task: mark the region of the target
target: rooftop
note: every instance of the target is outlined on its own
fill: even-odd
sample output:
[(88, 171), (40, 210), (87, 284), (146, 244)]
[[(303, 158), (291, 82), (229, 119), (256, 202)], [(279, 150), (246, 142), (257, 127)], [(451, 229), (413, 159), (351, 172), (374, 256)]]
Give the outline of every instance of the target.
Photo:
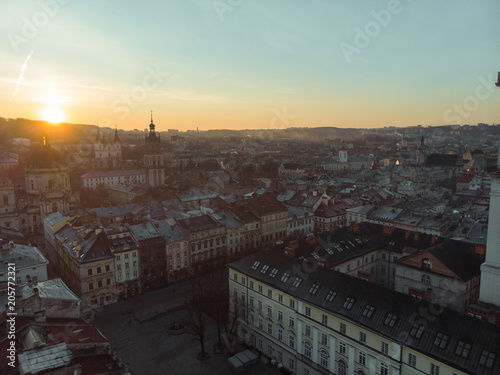
[(16, 263), (16, 269), (35, 267), (46, 265), (49, 263), (48, 261), (36, 247), (18, 244), (11, 241), (0, 240), (0, 247), (1, 249), (0, 258), (3, 262), (0, 263), (0, 273), (7, 273), (7, 263)]
[(39, 282), (35, 285), (25, 285), (22, 289), (22, 294), (23, 298), (28, 298), (34, 295), (37, 288), (40, 298), (67, 300), (80, 301), (80, 300), (66, 285), (60, 278), (53, 279)]

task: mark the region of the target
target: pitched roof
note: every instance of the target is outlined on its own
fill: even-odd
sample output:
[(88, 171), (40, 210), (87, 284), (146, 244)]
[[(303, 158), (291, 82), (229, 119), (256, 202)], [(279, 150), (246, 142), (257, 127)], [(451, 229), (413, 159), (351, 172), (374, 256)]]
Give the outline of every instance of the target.
[(453, 167), (457, 165), (458, 159), (458, 155), (448, 154), (442, 154), (434, 153), (429, 155), (426, 159), (425, 164), (427, 166), (440, 166)]
[(262, 194), (264, 195), (248, 198), (247, 202), (249, 206), (258, 216), (263, 216), (275, 213), (283, 212), (287, 212), (287, 209), (285, 205), (277, 200), (273, 195), (267, 194)]

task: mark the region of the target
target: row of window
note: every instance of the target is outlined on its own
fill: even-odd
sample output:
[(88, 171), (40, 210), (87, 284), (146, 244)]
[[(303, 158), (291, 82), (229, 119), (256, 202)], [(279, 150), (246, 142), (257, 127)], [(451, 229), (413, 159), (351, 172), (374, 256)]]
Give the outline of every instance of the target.
[[(328, 351), (323, 348), (318, 350), (320, 367), (321, 366), (328, 369), (330, 357)], [(304, 339), (303, 353), (306, 358), (312, 359), (313, 346), (310, 341)], [(347, 357), (347, 345), (343, 342), (339, 342), (338, 352), (339, 354)], [(358, 363), (362, 366), (366, 366), (366, 353), (362, 352), (358, 352)], [(293, 349), (295, 349), (295, 337), (291, 332), (288, 337), (288, 346)], [(389, 368), (387, 364), (381, 363), (380, 374), (384, 374), (388, 375)], [(325, 333), (321, 333), (321, 345), (328, 346), (328, 337)], [(277, 329), (277, 339), (281, 342), (283, 342), (283, 329), (278, 326)], [(268, 321), (266, 329), (267, 334), (273, 336), (273, 324)], [(388, 343), (383, 342), (381, 349), (383, 353), (388, 354)], [(257, 325), (260, 330), (263, 330), (263, 318), (259, 316)], [(253, 314), (250, 314), (249, 321), (253, 326), (254, 320)], [(309, 326), (305, 325), (306, 336), (310, 337), (310, 332), (308, 332)], [(346, 371), (347, 369), (347, 364), (344, 367), (340, 366)], [(270, 350), (268, 355), (272, 356), (272, 350)], [(283, 360), (278, 356), (278, 362)], [(339, 359), (339, 363), (343, 362), (345, 364), (342, 359)], [(292, 320), (291, 326), (294, 324), (294, 320)], [(261, 350), (261, 341), (259, 344)], [(339, 374), (342, 373), (340, 370)]]
[[(180, 259), (181, 255), (179, 252), (176, 257), (176, 259)], [(183, 257), (187, 257), (187, 252), (185, 251), (184, 250)], [(172, 262), (173, 258), (170, 254), (169, 259), (170, 262), (171, 260)]]
[[(124, 259), (129, 259), (129, 253), (125, 253), (124, 255)], [(137, 252), (133, 251), (135, 252), (132, 252), (132, 257), (135, 258), (137, 257)], [(121, 259), (121, 255), (116, 255), (116, 260), (120, 261)]]
[[(99, 274), (103, 273), (103, 267), (99, 265), (95, 267), (95, 274)], [(88, 267), (87, 270), (87, 275), (89, 276), (93, 276), (94, 274), (94, 268), (92, 267)], [(104, 268), (105, 272), (110, 272), (111, 270), (110, 264), (106, 264)]]
[[(89, 282), (88, 285), (88, 291), (91, 291), (97, 288), (98, 289), (104, 287), (104, 285), (103, 280), (97, 280), (97, 282), (96, 283), (92, 282)], [(110, 286), (111, 284), (111, 280), (112, 279), (108, 278), (106, 280), (106, 286)]]
[[(117, 264), (116, 266), (116, 270), (119, 271), (121, 271), (122, 267), (121, 268), (121, 264)], [(129, 269), (130, 267), (129, 262), (126, 262), (125, 265), (125, 269)], [(133, 261), (133, 267), (137, 267), (137, 261)]]
[[(168, 247), (168, 251), (172, 251), (173, 247), (174, 246), (170, 245)], [(181, 247), (180, 245), (182, 244), (178, 243), (176, 245), (176, 249), (180, 249)], [(187, 244), (186, 240), (183, 244), (184, 248), (188, 247), (187, 246)]]

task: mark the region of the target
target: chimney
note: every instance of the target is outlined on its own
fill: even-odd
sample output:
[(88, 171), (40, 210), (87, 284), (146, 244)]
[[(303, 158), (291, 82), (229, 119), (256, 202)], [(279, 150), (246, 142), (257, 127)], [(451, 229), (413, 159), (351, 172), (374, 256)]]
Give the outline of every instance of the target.
[(307, 241), (307, 244), (312, 245), (316, 244), (316, 237), (308, 237), (306, 241)]
[(484, 245), (482, 245), (476, 244), (475, 249), (475, 254), (481, 255), (485, 255), (486, 250), (486, 246)]
[[(42, 310), (34, 312), (34, 320), (37, 322), (46, 322), (46, 314), (45, 310)], [(49, 331), (46, 332), (48, 338)]]
[(289, 244), (289, 248), (296, 249), (300, 248), (299, 247), (299, 242), (296, 240), (291, 240)]
[(318, 266), (319, 265), (320, 265), (326, 268), (329, 268), (329, 264), (328, 260), (321, 258), (317, 259)]
[(287, 256), (288, 255), (292, 257), (295, 257), (295, 249), (290, 247), (286, 247), (284, 250), (284, 252)]

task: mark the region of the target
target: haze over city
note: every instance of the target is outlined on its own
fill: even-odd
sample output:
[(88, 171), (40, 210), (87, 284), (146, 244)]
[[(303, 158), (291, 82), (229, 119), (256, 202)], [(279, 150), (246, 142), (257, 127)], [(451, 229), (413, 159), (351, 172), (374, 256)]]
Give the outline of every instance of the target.
[(498, 123), (498, 91), (493, 89), (500, 56), (498, 18), (500, 3), (493, 0), (476, 2), (464, 1), (317, 1), (211, 1), (205, 0), (154, 2), (86, 1), (49, 0), (20, 2), (9, 0), (1, 2), (0, 95), (3, 117), (100, 125), (129, 130), (146, 128), (152, 109), (159, 129), (175, 128), (180, 130), (243, 129), (332, 126), (358, 128), (393, 126)]

